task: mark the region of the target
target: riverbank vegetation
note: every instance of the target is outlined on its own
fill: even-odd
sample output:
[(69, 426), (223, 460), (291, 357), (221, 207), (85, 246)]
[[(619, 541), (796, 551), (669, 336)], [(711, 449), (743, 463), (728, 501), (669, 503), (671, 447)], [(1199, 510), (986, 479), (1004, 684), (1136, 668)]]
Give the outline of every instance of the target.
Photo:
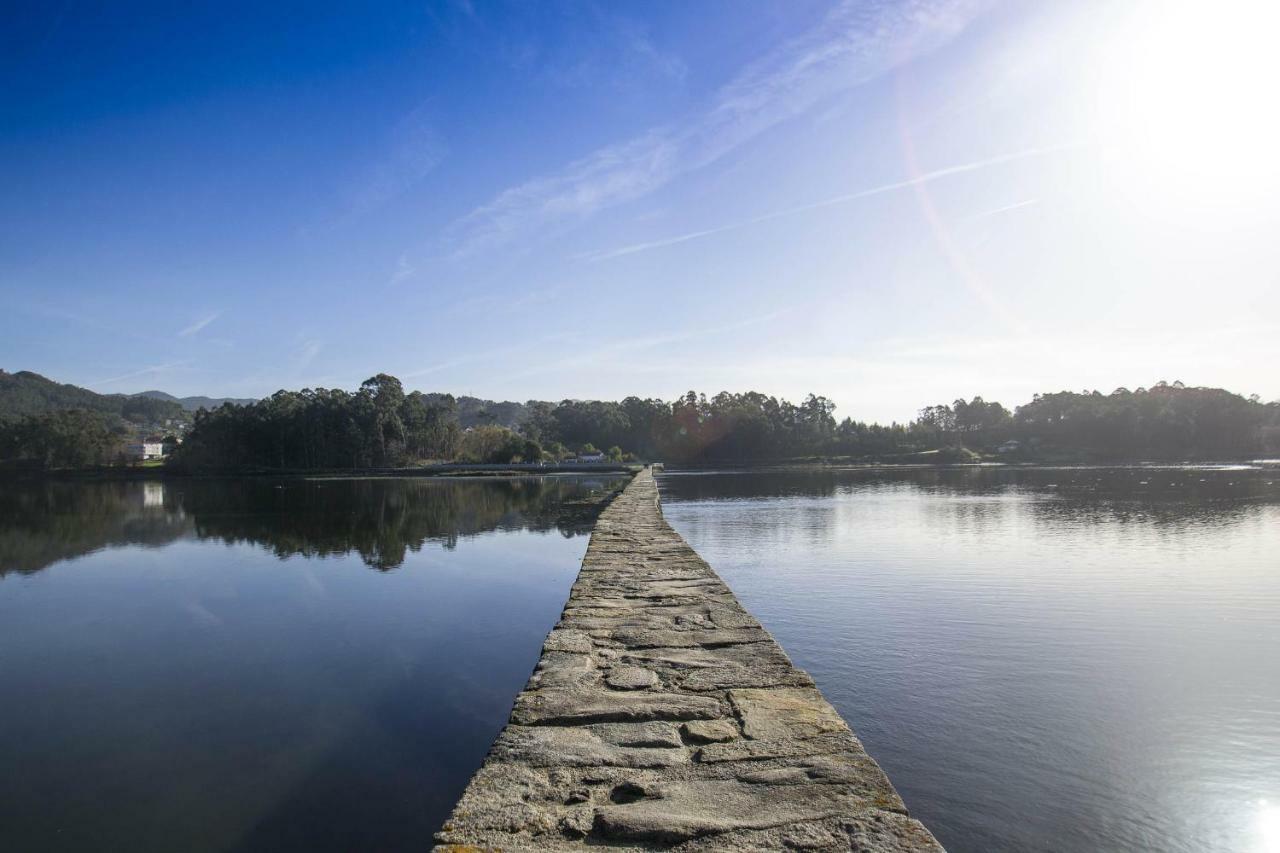
[(84, 468), (122, 463), (126, 444), (139, 441), (148, 435), (162, 436), (180, 434), (191, 424), (192, 414), (177, 399), (155, 392), (132, 395), (116, 394), (98, 394), (85, 388), (56, 382), (29, 371), (9, 372), (0, 370), (0, 461), (40, 468)]
[(631, 397), (619, 403), (565, 401), (557, 406), (535, 405), (525, 429), (537, 437), (551, 436), (568, 444), (581, 441), (620, 445), (645, 457), (688, 464), (761, 461), (802, 457), (904, 458), (929, 452), (937, 461), (969, 461), (985, 453), (1013, 459), (1221, 459), (1280, 452), (1280, 403), (1265, 404), (1221, 389), (1188, 387), (1160, 382), (1148, 389), (1118, 389), (1110, 394), (1065, 392), (1039, 395), (1013, 411), (979, 397), (923, 407), (914, 421), (885, 425), (835, 417), (835, 407), (827, 398), (811, 395), (798, 405), (758, 393), (722, 393), (710, 398), (690, 392), (672, 403)]
[[(473, 417), (474, 426), (461, 427), (456, 400), (448, 395), (405, 392), (398, 378), (380, 373), (353, 392), (335, 389), (284, 390), (250, 405), (229, 404), (197, 412), (192, 427), (169, 464), (184, 470), (290, 469), (295, 470), (389, 468), (444, 461), (479, 463), (554, 462), (598, 452), (609, 461), (648, 459), (686, 465), (757, 462), (836, 457), (877, 461), (962, 462), (988, 457), (1030, 461), (1111, 461), (1153, 459), (1233, 459), (1280, 452), (1280, 406), (1218, 389), (1158, 383), (1149, 389), (1045, 393), (1014, 409), (978, 397), (925, 406), (913, 421), (885, 425), (837, 417), (834, 403), (814, 394), (797, 403), (756, 392), (685, 395), (673, 401), (629, 397), (620, 401), (527, 402), (514, 429)], [(38, 467), (82, 467), (110, 462), (118, 437), (101, 414), (72, 410), (0, 422), (0, 457)]]
[(88, 468), (118, 463), (127, 433), (120, 425), (101, 412), (81, 409), (72, 409), (27, 415), (20, 418), (0, 419), (0, 462), (42, 469), (69, 468)]
[(455, 459), (460, 447), (461, 433), (456, 420), (452, 397), (429, 398), (418, 391), (406, 395), (399, 380), (382, 373), (365, 381), (356, 392), (333, 389), (307, 389), (298, 392), (282, 391), (249, 406), (224, 405), (216, 409), (197, 412), (193, 428), (175, 455), (174, 463), (193, 469), (238, 467), (292, 469), (334, 469), (402, 466), (418, 459)]

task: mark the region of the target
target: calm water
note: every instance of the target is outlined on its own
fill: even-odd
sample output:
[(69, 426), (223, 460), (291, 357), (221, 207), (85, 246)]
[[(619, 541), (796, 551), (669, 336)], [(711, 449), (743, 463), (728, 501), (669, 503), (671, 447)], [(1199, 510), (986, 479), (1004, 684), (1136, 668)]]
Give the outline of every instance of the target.
[(464, 480), (322, 480), (0, 485), (0, 851), (294, 851), (424, 850), (502, 725), (568, 595), (597, 510), (591, 505), (617, 480), (548, 478), (507, 482)]
[(863, 470), (775, 473), (668, 474), (660, 479), (666, 517), (722, 575), (852, 724), (913, 809), (951, 851), (1280, 851), (1280, 470), (1126, 469), (1023, 470), (955, 469), (876, 473)]

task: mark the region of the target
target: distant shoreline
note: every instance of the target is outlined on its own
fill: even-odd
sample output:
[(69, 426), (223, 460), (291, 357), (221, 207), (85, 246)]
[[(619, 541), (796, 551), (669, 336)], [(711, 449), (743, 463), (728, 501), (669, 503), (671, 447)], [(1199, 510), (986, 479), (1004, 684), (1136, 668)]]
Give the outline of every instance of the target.
[(893, 458), (839, 457), (808, 457), (788, 459), (729, 461), (683, 465), (667, 464), (668, 470), (722, 470), (730, 468), (758, 470), (788, 468), (959, 468), (985, 467), (1017, 469), (1022, 468), (1195, 466), (1251, 465), (1267, 467), (1280, 465), (1280, 458), (1240, 457), (1206, 458), (1164, 458), (1156, 456), (1120, 458), (1069, 456), (1038, 458), (985, 456), (971, 459), (929, 459), (927, 454), (912, 454)]
[(826, 460), (727, 463), (711, 465), (667, 466), (667, 473), (761, 472), (760, 473), (808, 470), (886, 470), (985, 469), (1022, 470), (1148, 468), (1201, 468), (1247, 467), (1260, 469), (1280, 468), (1280, 459), (1225, 459), (1181, 460), (1143, 459), (1139, 460), (1011, 461), (948, 462), (891, 462)]
[(82, 469), (0, 469), (0, 482), (23, 480), (132, 481), (182, 479), (219, 479), (253, 477), (272, 478), (396, 478), (439, 477), (518, 477), (571, 474), (599, 474), (636, 473), (645, 466), (637, 463), (505, 464), (481, 464), (447, 463), (427, 466), (392, 468), (325, 469), (265, 469), (184, 471), (161, 466), (147, 467), (114, 466)]
[[(448, 463), (416, 467), (341, 469), (263, 469), (184, 471), (159, 467), (110, 467), (83, 469), (26, 470), (0, 469), (0, 482), (55, 480), (78, 481), (135, 481), (248, 478), (322, 478), (326, 479), (377, 478), (450, 478), (465, 477), (514, 478), (552, 475), (633, 474), (648, 466), (642, 463), (500, 464)], [(885, 470), (995, 468), (1010, 469), (1210, 467), (1245, 466), (1260, 468), (1280, 468), (1280, 459), (1262, 458), (1238, 459), (1170, 459), (1050, 460), (918, 461), (850, 459), (830, 458), (731, 462), (665, 466), (659, 462), (651, 464), (675, 472), (778, 472), (792, 470), (834, 469)]]

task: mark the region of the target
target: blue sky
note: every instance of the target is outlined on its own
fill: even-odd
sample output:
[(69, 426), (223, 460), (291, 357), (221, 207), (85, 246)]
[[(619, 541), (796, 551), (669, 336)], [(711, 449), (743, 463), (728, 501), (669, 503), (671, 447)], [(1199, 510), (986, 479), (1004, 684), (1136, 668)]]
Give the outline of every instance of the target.
[(39, 4), (2, 13), (0, 73), (0, 363), (104, 391), (257, 396), (282, 388), (353, 386), (379, 370), (399, 375), (408, 387), (507, 399), (612, 398), (753, 389), (798, 398), (811, 391), (832, 396), (842, 417), (904, 420), (926, 404), (979, 394), (1014, 405), (1043, 390), (1138, 387), (1164, 378), (1280, 398), (1280, 177), (1274, 157), (1280, 138), (1270, 88), (1280, 71), (1265, 40), (1277, 12), (1245, 0), (1219, 6), (1211, 19), (1191, 3), (1045, 3), (951, 0), (896, 2), (457, 3)]

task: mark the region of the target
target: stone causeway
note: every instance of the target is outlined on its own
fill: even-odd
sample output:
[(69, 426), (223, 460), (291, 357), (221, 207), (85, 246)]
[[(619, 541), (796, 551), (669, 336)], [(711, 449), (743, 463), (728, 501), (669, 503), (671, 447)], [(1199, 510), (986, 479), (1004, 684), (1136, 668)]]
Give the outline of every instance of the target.
[(740, 604), (728, 586), (664, 520), (652, 471), (641, 471), (601, 514), (561, 619), (548, 636), (533, 675), (516, 699), (510, 718), (436, 838), (436, 851), (566, 851), (597, 847), (620, 851), (942, 851), (930, 832), (909, 813), (888, 778), (806, 673), (794, 666), (778, 644)]

